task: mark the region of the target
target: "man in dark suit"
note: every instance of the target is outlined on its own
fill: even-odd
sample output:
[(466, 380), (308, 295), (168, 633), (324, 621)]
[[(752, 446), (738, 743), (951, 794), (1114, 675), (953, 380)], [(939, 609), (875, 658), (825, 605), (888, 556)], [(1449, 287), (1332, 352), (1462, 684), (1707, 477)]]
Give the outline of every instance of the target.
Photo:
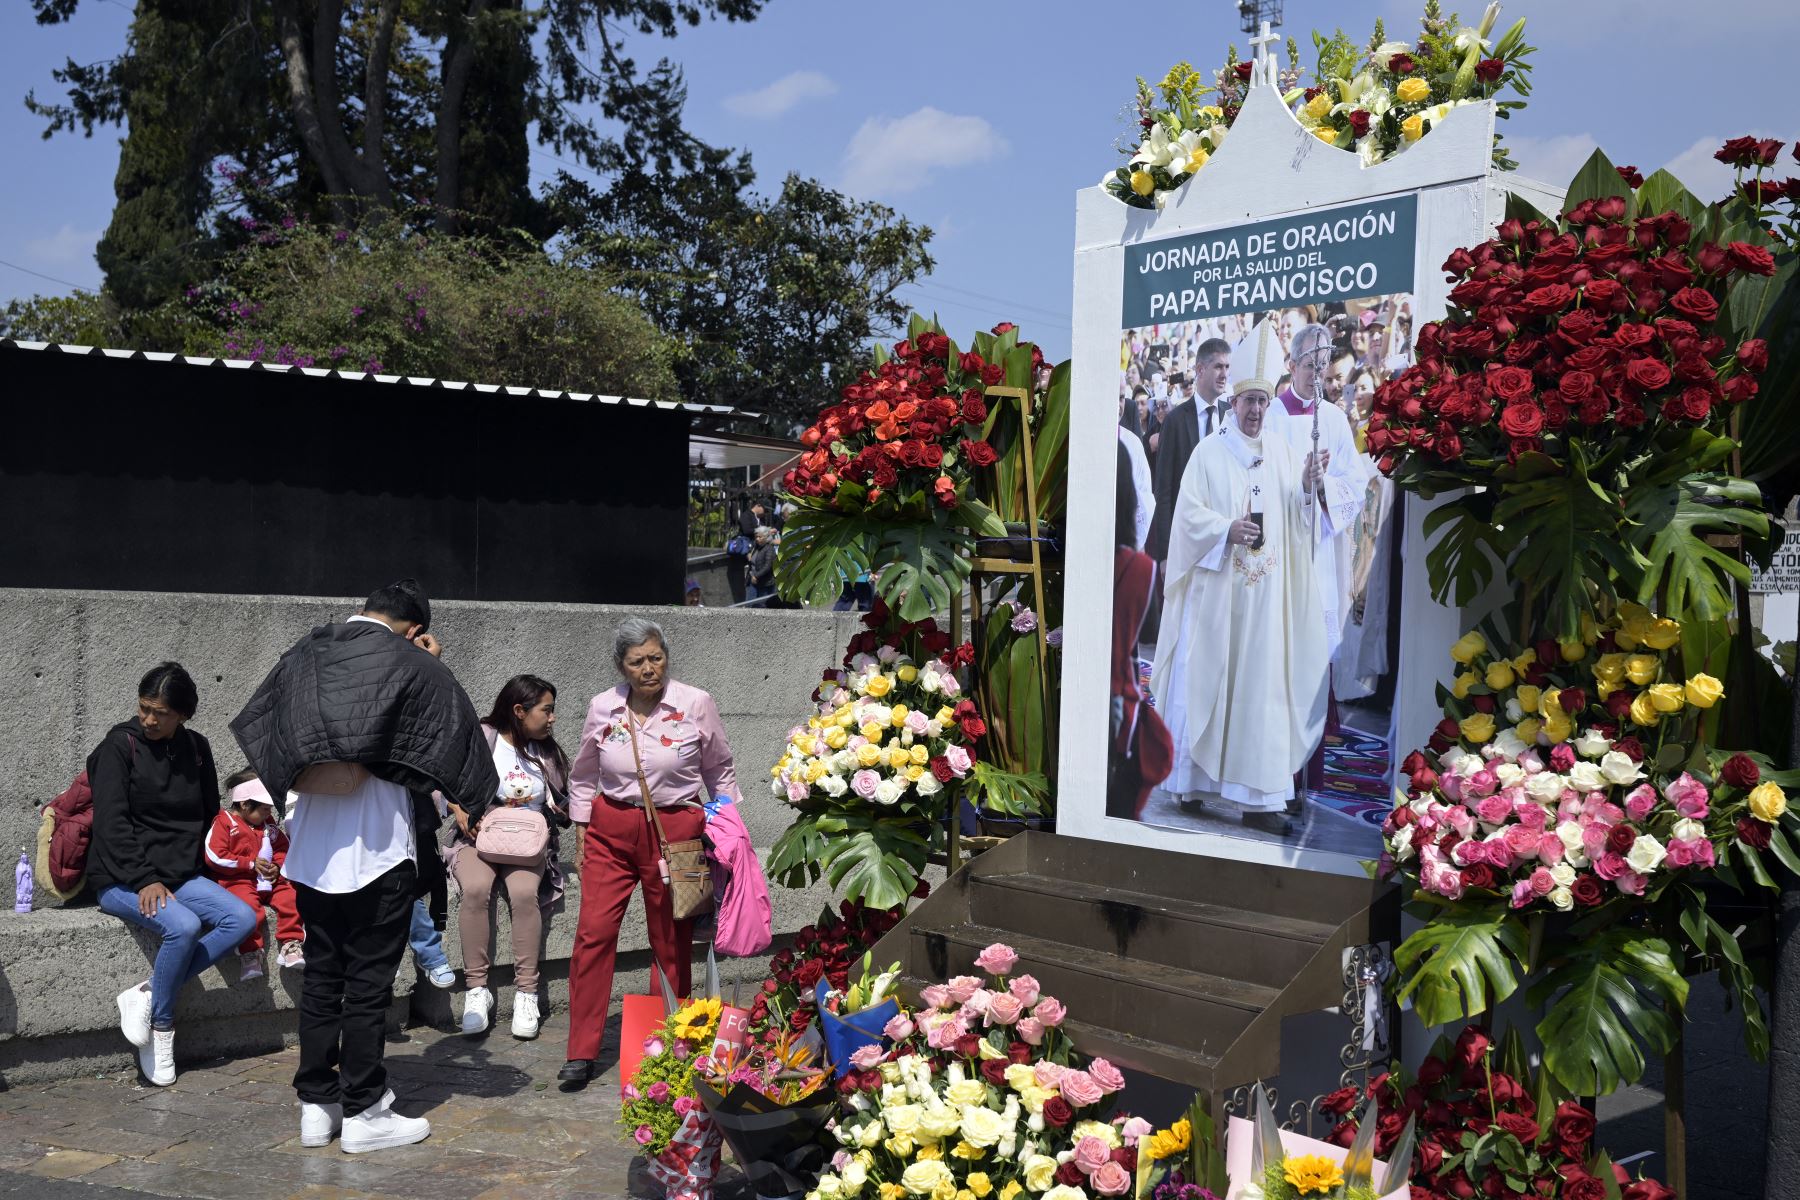
[(1167, 557), (1170, 525), (1189, 458), (1202, 439), (1218, 429), (1229, 406), (1226, 398), (1230, 367), (1230, 345), (1222, 339), (1214, 338), (1203, 342), (1196, 353), (1192, 400), (1171, 406), (1161, 430), (1153, 471), (1153, 491), (1157, 503), (1144, 550), (1160, 565)]

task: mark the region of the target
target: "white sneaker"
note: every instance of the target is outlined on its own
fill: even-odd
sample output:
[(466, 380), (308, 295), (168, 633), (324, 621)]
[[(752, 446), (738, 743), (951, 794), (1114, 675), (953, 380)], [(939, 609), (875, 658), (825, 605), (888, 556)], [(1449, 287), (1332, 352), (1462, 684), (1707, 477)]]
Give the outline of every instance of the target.
[(536, 993), (516, 992), (513, 1004), (511, 1032), (514, 1037), (520, 1039), (532, 1039), (538, 1037), (540, 1022), (538, 999)]
[[(322, 1147), (329, 1144), (330, 1140), (341, 1132), (344, 1121), (341, 1103), (321, 1104), (301, 1102), (301, 1145), (307, 1147)], [(375, 1110), (386, 1111), (396, 1098), (391, 1088), (384, 1095)]]
[(253, 951), (240, 954), (240, 982), (256, 979), (264, 976), (263, 957), (261, 951)]
[(494, 1003), (493, 993), (486, 987), (470, 988), (465, 997), (465, 1009), (462, 1019), (462, 1033), (467, 1034), (474, 1034), (486, 1031), (490, 1026)]
[(121, 1015), (120, 1026), (124, 1035), (133, 1046), (140, 1048), (148, 1047), (151, 1042), (151, 996), (149, 983), (145, 982), (127, 989), (117, 996), (117, 1004)]
[(430, 1123), (425, 1119), (400, 1116), (384, 1103), (342, 1121), (340, 1149), (346, 1153), (357, 1154), (418, 1143), (430, 1135)]
[(296, 941), (290, 941), (282, 944), (277, 959), (278, 966), (284, 969), (298, 969), (303, 970), (305, 966), (303, 943)]
[(145, 1078), (153, 1085), (163, 1087), (173, 1084), (177, 1080), (173, 1054), (174, 1030), (164, 1031), (153, 1031), (151, 1045), (138, 1048), (137, 1053), (140, 1069)]

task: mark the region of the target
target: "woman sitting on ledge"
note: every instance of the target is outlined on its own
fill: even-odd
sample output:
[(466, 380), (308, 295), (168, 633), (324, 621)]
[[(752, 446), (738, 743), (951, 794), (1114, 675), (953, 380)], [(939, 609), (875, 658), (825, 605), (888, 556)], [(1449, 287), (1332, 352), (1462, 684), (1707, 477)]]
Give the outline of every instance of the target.
[(150, 979), (125, 990), (118, 998), (122, 1031), (136, 1049), (144, 1077), (157, 1086), (175, 1082), (173, 1009), (178, 989), (242, 943), (261, 916), (203, 873), (203, 850), (210, 825), (221, 807), (218, 775), (208, 740), (185, 725), (197, 710), (197, 690), (189, 674), (178, 663), (166, 662), (146, 673), (138, 688), (138, 717), (114, 726), (88, 759), (88, 775), (93, 795), (93, 828), (87, 875), (103, 911), (161, 936)]

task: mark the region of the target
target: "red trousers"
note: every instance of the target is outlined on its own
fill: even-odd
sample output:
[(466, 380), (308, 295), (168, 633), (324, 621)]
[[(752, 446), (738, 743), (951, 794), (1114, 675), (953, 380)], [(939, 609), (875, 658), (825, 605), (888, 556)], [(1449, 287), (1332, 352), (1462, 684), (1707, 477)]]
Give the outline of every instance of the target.
[(219, 881), (220, 885), (251, 907), (257, 918), (252, 932), (238, 948), (241, 953), (260, 951), (263, 947), (266, 921), (264, 915), (264, 905), (277, 914), (276, 928), (278, 943), (305, 940), (305, 932), (297, 907), (293, 885), (285, 878), (277, 877), (269, 893), (258, 893), (254, 881), (248, 880)]
[[(669, 972), (676, 996), (687, 997), (691, 990), (691, 960), (694, 920), (675, 921), (669, 891), (661, 879), (656, 835), (640, 805), (624, 805), (596, 797), (585, 837), (580, 909), (570, 968), (570, 1027), (567, 1056), (571, 1060), (597, 1059), (610, 1005), (619, 931), (632, 893), (641, 883), (651, 946), (657, 963)], [(699, 838), (704, 825), (704, 812), (696, 807), (657, 812), (670, 842)]]

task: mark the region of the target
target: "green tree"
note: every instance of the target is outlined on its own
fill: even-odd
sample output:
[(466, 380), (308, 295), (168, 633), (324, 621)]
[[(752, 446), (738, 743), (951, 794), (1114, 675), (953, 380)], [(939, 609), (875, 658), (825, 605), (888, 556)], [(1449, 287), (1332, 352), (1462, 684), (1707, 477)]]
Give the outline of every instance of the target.
[[(258, 237), (222, 261), (217, 279), (178, 302), (190, 315), (180, 328), (187, 353), (657, 399), (678, 398), (672, 365), (677, 349), (604, 274), (548, 257), (530, 237), (427, 236), (411, 229), (404, 213), (374, 212), (355, 228), (332, 228), (302, 223)], [(164, 328), (179, 327), (164, 311)]]
[(684, 396), (695, 401), (726, 402), (763, 415), (767, 431), (795, 434), (869, 362), (868, 344), (903, 327), (908, 310), (895, 291), (933, 268), (928, 246), (932, 232), (880, 204), (856, 201), (815, 181), (790, 175), (774, 197), (750, 192), (754, 176), (748, 158), (710, 150), (696, 171), (675, 179), (624, 171), (604, 193), (565, 175), (548, 198), (573, 246), (572, 257), (615, 275), (660, 327), (686, 344), (676, 368)]

